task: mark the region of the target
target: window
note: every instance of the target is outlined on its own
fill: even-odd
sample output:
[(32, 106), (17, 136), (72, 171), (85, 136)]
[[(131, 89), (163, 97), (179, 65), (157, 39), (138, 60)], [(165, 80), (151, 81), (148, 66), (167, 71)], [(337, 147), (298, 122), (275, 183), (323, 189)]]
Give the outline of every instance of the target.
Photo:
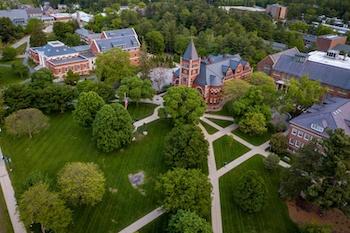
[(292, 138), (289, 139), (289, 144), (292, 145), (294, 145), (294, 142)]
[(311, 140), (311, 135), (310, 135), (306, 133), (304, 135), (304, 139), (307, 141)]
[(291, 134), (293, 135), (297, 135), (297, 130), (294, 128), (292, 128), (292, 130)]
[(301, 143), (297, 140), (295, 142), (295, 147), (300, 148), (301, 147)]
[(297, 136), (301, 138), (302, 138), (304, 133), (302, 131), (298, 131), (298, 135)]

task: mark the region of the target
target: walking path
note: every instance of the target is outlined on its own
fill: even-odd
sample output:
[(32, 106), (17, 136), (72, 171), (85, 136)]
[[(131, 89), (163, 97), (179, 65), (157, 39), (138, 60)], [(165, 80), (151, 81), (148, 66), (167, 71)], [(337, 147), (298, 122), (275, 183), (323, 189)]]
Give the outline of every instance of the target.
[(15, 196), (14, 190), (12, 186), (6, 166), (5, 162), (2, 158), (4, 157), (0, 148), (0, 186), (1, 186), (5, 201), (10, 219), (13, 227), (14, 233), (26, 233), (25, 227), (20, 219), (19, 214), (17, 210), (17, 202)]
[(133, 233), (139, 230), (144, 226), (148, 224), (160, 216), (164, 213), (164, 210), (160, 207), (159, 207), (148, 214), (136, 221), (132, 224), (120, 231), (119, 233)]

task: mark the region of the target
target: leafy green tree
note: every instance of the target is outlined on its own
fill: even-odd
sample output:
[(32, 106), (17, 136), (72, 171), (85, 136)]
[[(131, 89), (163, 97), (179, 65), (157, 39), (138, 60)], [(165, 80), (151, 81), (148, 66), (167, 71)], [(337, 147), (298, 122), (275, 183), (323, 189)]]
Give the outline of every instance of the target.
[(42, 46), (46, 44), (47, 44), (48, 40), (47, 36), (42, 30), (34, 29), (34, 30), (30, 37), (30, 46), (33, 47), (37, 47)]
[(266, 187), (263, 179), (259, 176), (258, 176), (256, 172), (252, 170), (245, 172), (239, 180), (234, 191), (234, 202), (244, 211), (250, 213), (255, 213), (261, 211), (265, 204), (266, 200)]
[(151, 80), (143, 80), (136, 76), (132, 76), (134, 77), (128, 77), (124, 78), (121, 80), (121, 84), (117, 91), (118, 95), (120, 99), (124, 98), (124, 94), (125, 95), (138, 103), (138, 101), (142, 98), (152, 98), (155, 92), (150, 81)]
[(63, 40), (66, 36), (66, 34), (73, 34), (75, 29), (75, 26), (73, 22), (55, 22), (53, 25), (53, 31), (55, 35), (56, 35), (59, 40)]
[(31, 139), (33, 135), (34, 134), (39, 133), (39, 132), (48, 127), (48, 119), (40, 110), (32, 108), (27, 108), (29, 109), (22, 109), (15, 112), (5, 118), (5, 125), (6, 131), (10, 134), (18, 136), (26, 135), (27, 134)]
[(164, 98), (164, 102), (166, 113), (170, 114), (176, 124), (184, 123), (184, 124), (197, 122), (204, 113), (206, 106), (204, 101), (202, 97), (198, 91), (194, 89), (186, 87), (173, 87), (169, 88)]
[(320, 36), (323, 35), (334, 34), (334, 32), (332, 28), (322, 25), (319, 25), (316, 30), (316, 35)]
[(168, 227), (168, 232), (171, 233), (212, 233), (211, 227), (209, 223), (204, 219), (200, 217), (195, 213), (188, 211), (182, 210), (178, 210), (177, 213), (172, 216), (169, 222)]
[(49, 85), (52, 84), (53, 78), (54, 78), (52, 72), (48, 69), (46, 67), (35, 72), (31, 75), (31, 86), (37, 88), (44, 88)]
[(8, 17), (0, 17), (0, 37), (2, 41), (2, 42), (7, 43), (11, 42), (13, 40), (17, 37), (17, 32), (16, 27)]
[(288, 139), (286, 135), (282, 133), (275, 133), (277, 134), (273, 134), (270, 139), (271, 151), (277, 154), (278, 155), (282, 156), (287, 152), (288, 146)]
[(297, 20), (297, 21), (294, 22), (289, 25), (289, 28), (292, 30), (304, 33), (307, 33), (309, 28), (309, 25), (306, 23), (302, 21)]
[(4, 100), (2, 92), (0, 95), (0, 124), (2, 124), (5, 116), (6, 110), (5, 111)]
[(84, 81), (77, 84), (77, 89), (79, 93), (93, 91), (95, 92), (104, 99), (105, 102), (111, 101), (111, 100), (115, 99), (115, 91), (112, 86), (107, 84), (108, 83), (100, 82), (95, 82), (88, 80)]
[(114, 150), (117, 150), (125, 146), (131, 142), (133, 129), (132, 120), (127, 110), (120, 104), (113, 104), (113, 106), (109, 105), (104, 106), (97, 112), (95, 120), (93, 124), (93, 138), (96, 140), (97, 148), (104, 152), (110, 152)]
[(72, 212), (65, 206), (64, 201), (60, 199), (58, 194), (49, 191), (48, 185), (43, 183), (39, 183), (31, 187), (21, 195), (19, 202), (20, 215), (25, 225), (29, 227), (31, 224), (36, 223), (40, 224), (41, 228), (41, 232), (44, 233), (50, 230), (57, 232), (64, 232), (72, 220)]
[(268, 105), (270, 106), (274, 106), (277, 100), (278, 96), (277, 90), (276, 87), (275, 82), (273, 78), (262, 72), (254, 72), (251, 77), (249, 81), (252, 85), (254, 85), (256, 89), (260, 90), (263, 97), (263, 102)]
[(151, 31), (146, 34), (146, 41), (149, 46), (149, 49), (151, 53), (159, 54), (163, 52), (165, 48), (164, 39), (163, 35), (158, 31)]
[(69, 46), (77, 46), (81, 44), (81, 41), (79, 35), (78, 35), (74, 33), (66, 33), (63, 40), (64, 43)]
[(240, 99), (242, 97), (247, 93), (251, 86), (248, 82), (240, 79), (233, 79), (235, 80), (228, 81), (224, 83), (224, 95), (228, 98), (233, 101)]
[(199, 171), (201, 170), (193, 169), (188, 170), (181, 168), (176, 168), (167, 172), (160, 177), (158, 182), (156, 186), (158, 191), (162, 194), (163, 199), (162, 204), (165, 210), (169, 212), (174, 212), (180, 209), (186, 210), (194, 212), (200, 216), (204, 217), (208, 217), (210, 213), (211, 199), (211, 186), (207, 176)]
[(133, 76), (134, 71), (129, 59), (129, 54), (126, 52), (118, 48), (114, 48), (104, 53), (98, 55), (96, 61), (96, 73), (99, 79), (108, 83), (113, 84), (119, 81), (124, 78)]
[(272, 153), (267, 156), (269, 157), (264, 158), (263, 162), (266, 169), (271, 170), (276, 170), (278, 168), (280, 160), (279, 156), (275, 154)]
[(104, 175), (97, 165), (93, 163), (72, 162), (65, 165), (62, 169), (58, 174), (58, 185), (60, 189), (60, 192), (64, 199), (71, 203), (75, 205), (94, 205), (101, 201), (105, 192), (105, 180)]
[(304, 233), (332, 233), (332, 228), (330, 226), (324, 225), (320, 225), (310, 224), (308, 225), (303, 227), (301, 232)]
[(179, 125), (178, 127), (174, 127), (166, 137), (165, 140), (165, 148), (164, 152), (167, 164), (172, 167), (191, 168), (201, 168), (203, 164), (206, 164), (208, 153), (208, 144), (204, 137), (203, 133), (201, 131), (197, 126), (193, 125)]
[(8, 105), (8, 110), (9, 112), (13, 112), (20, 109), (30, 108), (32, 102), (35, 97), (33, 91), (29, 86), (25, 85), (18, 84), (14, 84), (5, 89), (3, 95), (4, 103), (7, 107)]
[(41, 31), (44, 27), (43, 23), (40, 19), (36, 18), (30, 18), (27, 23), (25, 31), (27, 32), (25, 33), (31, 34), (31, 36), (38, 32), (39, 31)]
[(17, 55), (17, 50), (15, 48), (11, 47), (5, 47), (2, 52), (2, 60), (5, 61), (11, 61), (15, 59)]
[(84, 127), (90, 127), (93, 123), (95, 119), (95, 117), (97, 113), (105, 104), (104, 100), (96, 93), (92, 91), (88, 91), (90, 92), (82, 92), (79, 96), (77, 104), (75, 109), (73, 113), (73, 117), (76, 122), (80, 125)]
[(262, 113), (258, 112), (247, 112), (244, 116), (239, 122), (239, 128), (242, 132), (247, 133), (251, 135), (260, 135), (266, 132), (267, 132), (267, 124), (265, 116)]
[(294, 198), (299, 196), (303, 192), (306, 199), (318, 205), (323, 209), (336, 208), (340, 208), (346, 213), (350, 213), (348, 205), (350, 198), (348, 194), (350, 193), (350, 173), (346, 165), (347, 162), (350, 157), (350, 137), (343, 132), (342, 128), (337, 130), (328, 132), (329, 137), (320, 142), (314, 141), (304, 146), (295, 156), (291, 167), (283, 177), (281, 185), (281, 192), (282, 196), (290, 197)]
[(15, 74), (19, 76), (20, 78), (24, 79), (29, 77), (29, 68), (25, 65), (21, 64), (23, 63), (18, 62), (14, 62), (11, 67), (12, 67), (13, 70)]
[(298, 80), (292, 79), (289, 84), (288, 89), (284, 97), (284, 101), (285, 103), (284, 107), (286, 111), (291, 112), (296, 115), (300, 113), (310, 107), (314, 104), (320, 101), (322, 97), (326, 92), (325, 88), (321, 86), (319, 82), (311, 80), (308, 77), (304, 76)]
[(71, 70), (70, 69), (67, 73), (66, 78), (65, 76), (64, 82), (69, 85), (75, 86), (76, 85), (80, 78), (79, 74), (77, 73), (75, 73)]

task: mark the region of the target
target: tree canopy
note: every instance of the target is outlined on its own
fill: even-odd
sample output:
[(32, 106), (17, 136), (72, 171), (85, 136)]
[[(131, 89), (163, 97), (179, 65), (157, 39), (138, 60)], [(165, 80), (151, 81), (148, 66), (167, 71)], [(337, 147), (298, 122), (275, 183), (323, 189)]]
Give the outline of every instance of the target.
[(195, 213), (189, 211), (179, 210), (178, 209), (177, 213), (172, 216), (169, 222), (168, 227), (168, 232), (171, 233), (210, 233), (212, 232), (210, 224), (204, 219), (199, 216)]
[(208, 179), (208, 177), (199, 170), (195, 169), (191, 169), (187, 170), (182, 168), (176, 168), (172, 170), (167, 172), (160, 177), (157, 183), (157, 189), (161, 194), (163, 199), (162, 202), (164, 209), (170, 212), (174, 212), (180, 209), (191, 211), (196, 213), (202, 217), (208, 217), (210, 213), (211, 199), (211, 185)]
[(130, 98), (134, 101), (138, 102), (141, 98), (143, 98), (147, 99), (152, 98), (155, 93), (150, 80), (146, 79), (143, 80), (136, 76), (132, 76), (134, 77), (127, 77), (122, 79), (120, 85), (120, 86), (117, 91), (118, 93), (119, 99), (123, 99), (125, 95)]
[(115, 91), (112, 86), (106, 83), (102, 82), (95, 82), (88, 80), (80, 82), (77, 85), (77, 89), (79, 93), (92, 91), (96, 92), (99, 96), (103, 98), (105, 102), (108, 102), (114, 99), (115, 99)]
[(201, 168), (203, 164), (207, 165), (208, 148), (208, 144), (204, 137), (203, 133), (201, 131), (197, 126), (193, 125), (179, 125), (178, 127), (174, 127), (166, 137), (165, 140), (165, 150), (164, 152), (167, 164), (171, 167), (192, 168)]
[(180, 86), (181, 87), (173, 87), (169, 88), (164, 98), (164, 103), (166, 112), (169, 113), (176, 124), (183, 123), (185, 124), (190, 123), (197, 122), (204, 113), (206, 105), (202, 97), (198, 91), (194, 89)]

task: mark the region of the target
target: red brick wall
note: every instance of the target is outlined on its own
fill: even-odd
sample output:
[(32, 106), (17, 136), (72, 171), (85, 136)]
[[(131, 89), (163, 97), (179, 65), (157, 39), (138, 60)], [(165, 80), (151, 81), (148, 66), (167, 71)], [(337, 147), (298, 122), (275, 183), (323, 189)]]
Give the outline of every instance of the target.
[(47, 66), (52, 72), (55, 77), (60, 77), (65, 76), (68, 71), (71, 70), (75, 73), (77, 73), (81, 75), (86, 75), (90, 73), (89, 63), (88, 61), (71, 63), (69, 64), (59, 65), (55, 65), (47, 61)]
[(316, 41), (316, 45), (318, 50), (321, 51), (327, 52), (328, 50), (333, 48), (337, 45), (341, 44), (345, 44), (347, 39), (346, 37), (339, 37), (334, 39), (330, 39), (321, 37), (318, 37)]
[[(265, 72), (266, 74), (271, 75), (272, 71), (272, 67), (274, 64), (274, 63), (270, 56), (268, 56), (266, 57), (257, 64), (257, 71), (261, 72)], [(267, 69), (268, 67), (269, 69), (269, 70)]]
[(298, 125), (290, 124), (288, 130), (288, 140), (289, 148), (294, 151), (299, 149), (306, 145), (308, 143), (313, 139), (320, 139), (322, 138), (321, 135), (316, 134), (313, 132), (297, 126)]

